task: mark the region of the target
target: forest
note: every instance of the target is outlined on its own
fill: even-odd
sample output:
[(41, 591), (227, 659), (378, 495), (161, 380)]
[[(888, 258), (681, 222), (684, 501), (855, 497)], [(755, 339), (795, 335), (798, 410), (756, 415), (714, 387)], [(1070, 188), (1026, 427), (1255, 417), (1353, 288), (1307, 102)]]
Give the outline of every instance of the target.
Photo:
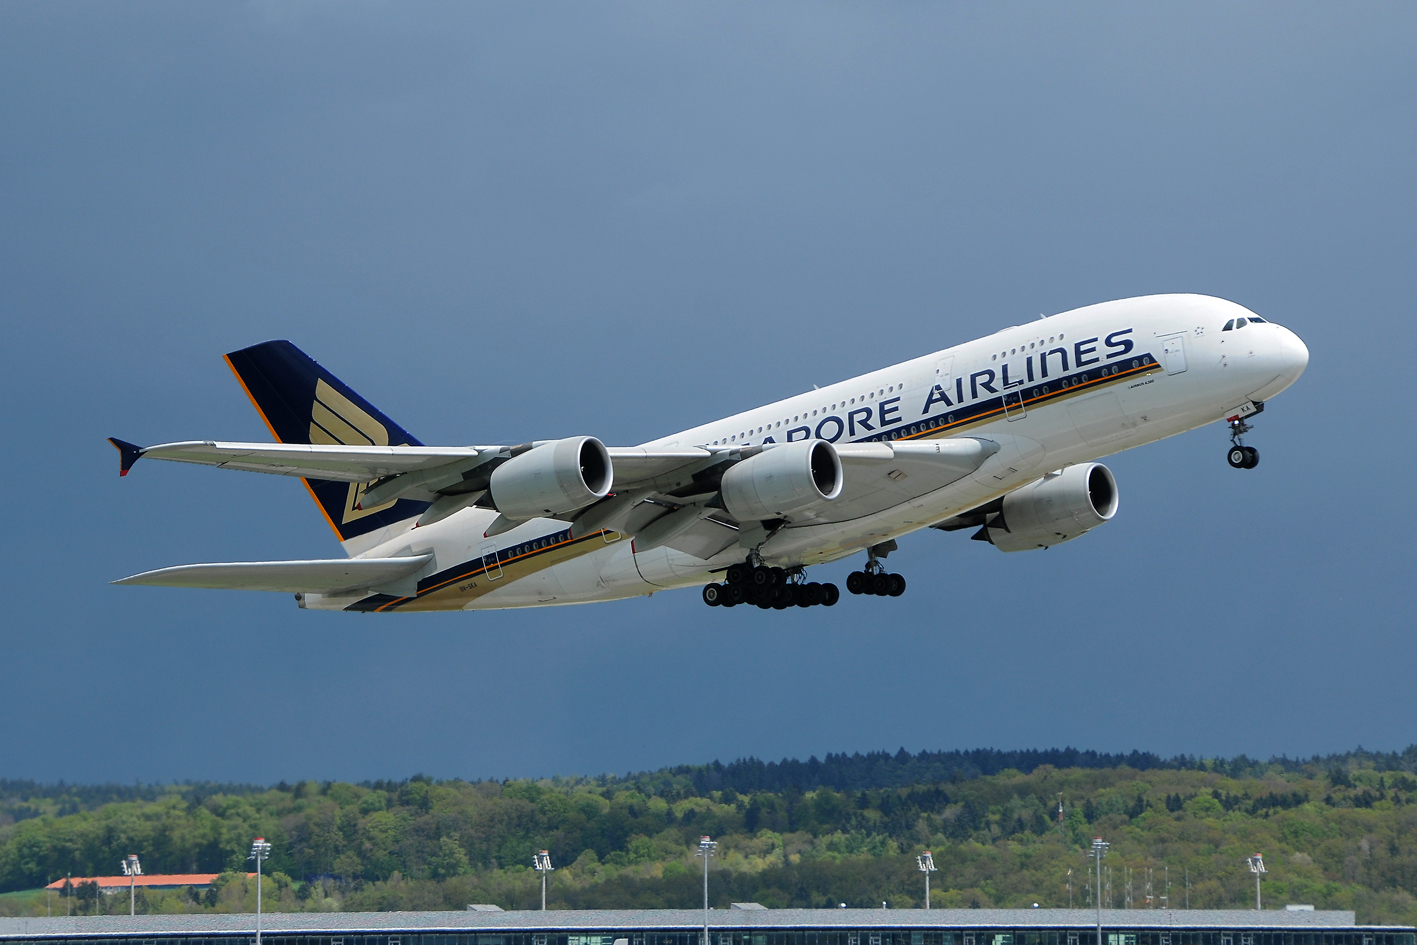
[(615, 776), (495, 781), (434, 780), (424, 777), (366, 783), (77, 785), (0, 781), (0, 915), (127, 911), (127, 896), (103, 896), (77, 885), (61, 895), (45, 894), (43, 885), (66, 876), (114, 875), (123, 856), (138, 853), (146, 873), (223, 873), (211, 890), (139, 891), (139, 908), (150, 913), (254, 910), (255, 882), (247, 877), (250, 840), (263, 835), (273, 846), (262, 890), (266, 910), (454, 910), (485, 901), (510, 909), (539, 907), (539, 876), (530, 868), (534, 851), (551, 853), (548, 905), (553, 909), (695, 907), (701, 902), (701, 862), (693, 856), (702, 835), (719, 842), (709, 875), (712, 902), (756, 901), (770, 907), (921, 906), (924, 895), (916, 855), (933, 853), (932, 905), (939, 907), (1093, 906), (1087, 849), (1098, 835), (1112, 844), (1104, 865), (1101, 899), (1110, 908), (1254, 908), (1254, 884), (1245, 858), (1261, 852), (1269, 868), (1263, 886), (1266, 909), (1296, 903), (1357, 911), (1360, 923), (1417, 924), (1417, 749), (1394, 753), (1354, 752), (1302, 760), (1200, 759), (1072, 751), (872, 753), (773, 763), (748, 760)]

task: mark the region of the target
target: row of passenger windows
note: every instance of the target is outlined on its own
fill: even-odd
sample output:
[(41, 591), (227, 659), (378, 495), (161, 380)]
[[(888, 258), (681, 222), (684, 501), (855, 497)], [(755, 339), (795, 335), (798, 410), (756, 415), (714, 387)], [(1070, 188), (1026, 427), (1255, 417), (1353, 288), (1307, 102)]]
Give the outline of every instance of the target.
[(890, 385), (886, 388), (857, 397), (853, 397), (838, 403), (833, 403), (828, 407), (812, 410), (809, 414), (805, 412), (786, 419), (745, 431), (725, 438), (713, 440), (710, 445), (715, 446), (736, 443), (754, 435), (772, 431), (782, 428), (784, 424), (790, 424), (804, 421), (819, 414), (826, 415), (829, 411), (873, 400), (878, 397), (904, 389), (902, 385)]
[[(1035, 342), (1030, 342), (1026, 346), (1022, 345), (997, 355), (991, 355), (991, 361), (993, 361), (1020, 353), (1024, 353), (1035, 348), (1035, 346), (1041, 347), (1046, 343), (1041, 339)], [(1064, 334), (1059, 334), (1056, 338), (1056, 342), (1061, 342), (1064, 338)], [(1055, 338), (1051, 336), (1047, 340), (1046, 344), (1050, 344), (1055, 343)]]

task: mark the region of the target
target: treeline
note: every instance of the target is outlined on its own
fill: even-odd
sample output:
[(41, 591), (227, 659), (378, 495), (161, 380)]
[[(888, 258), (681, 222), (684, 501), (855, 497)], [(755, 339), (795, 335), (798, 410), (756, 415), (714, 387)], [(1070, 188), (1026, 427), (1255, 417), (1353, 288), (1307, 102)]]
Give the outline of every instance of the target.
[[(493, 782), (435, 781), (425, 778), (361, 784), (304, 782), (261, 789), (179, 785), (101, 802), (102, 790), (67, 787), (25, 793), (6, 781), (2, 812), (24, 806), (41, 812), (0, 825), (0, 892), (35, 889), (56, 878), (114, 873), (122, 856), (138, 853), (147, 872), (227, 872), (213, 894), (149, 893), (143, 907), (155, 911), (240, 911), (253, 905), (254, 889), (244, 876), (250, 840), (259, 834), (274, 843), (265, 897), (271, 909), (461, 909), (470, 901), (525, 908), (539, 902), (538, 877), (529, 869), (533, 851), (549, 849), (554, 863), (549, 900), (555, 908), (693, 907), (698, 900), (696, 842), (706, 833), (720, 842), (710, 891), (719, 904), (750, 899), (770, 906), (917, 905), (922, 890), (914, 856), (927, 848), (935, 855), (934, 904), (959, 907), (1092, 905), (1085, 852), (1096, 834), (1112, 842), (1104, 906), (1241, 907), (1253, 902), (1253, 883), (1244, 858), (1260, 850), (1269, 864), (1265, 900), (1357, 909), (1362, 921), (1417, 923), (1417, 749), (1383, 755), (1357, 752), (1298, 761), (1212, 761), (1074, 752), (882, 753), (773, 764), (746, 761), (607, 778)], [(42, 898), (0, 895), (0, 911), (45, 910)], [(108, 908), (102, 898), (63, 906)]]

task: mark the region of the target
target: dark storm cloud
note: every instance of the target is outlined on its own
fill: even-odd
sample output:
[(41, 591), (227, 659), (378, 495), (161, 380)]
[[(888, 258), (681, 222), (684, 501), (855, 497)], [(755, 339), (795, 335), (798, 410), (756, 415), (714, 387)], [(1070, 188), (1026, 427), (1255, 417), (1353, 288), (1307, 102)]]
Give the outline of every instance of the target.
[[(8, 514), (4, 774), (50, 778), (475, 776), (621, 770), (682, 761), (878, 748), (1054, 745), (1249, 754), (1399, 746), (1412, 741), (1412, 426), (1404, 354), (1413, 342), (1417, 13), (1408, 5), (424, 5), (274, 4), (10, 4), (0, 7), (0, 292)], [(1299, 331), (1313, 352), (1309, 373), (1256, 424), (1264, 465), (1245, 475), (1223, 465), (1224, 431), (1211, 428), (1115, 457), (1123, 509), (1109, 527), (1048, 553), (1009, 555), (935, 531), (907, 539), (890, 563), (912, 580), (908, 597), (782, 615), (709, 612), (692, 593), (562, 610), (382, 618), (297, 612), (289, 597), (113, 588), (105, 582), (136, 570), (188, 561), (327, 556), (338, 550), (299, 485), (285, 480), (145, 463), (120, 484), (107, 435), (142, 441), (266, 436), (218, 355), (272, 336), (293, 339), (428, 443), (508, 442), (581, 433), (630, 444), (1036, 317), (1108, 298), (1193, 290), (1231, 298)]]

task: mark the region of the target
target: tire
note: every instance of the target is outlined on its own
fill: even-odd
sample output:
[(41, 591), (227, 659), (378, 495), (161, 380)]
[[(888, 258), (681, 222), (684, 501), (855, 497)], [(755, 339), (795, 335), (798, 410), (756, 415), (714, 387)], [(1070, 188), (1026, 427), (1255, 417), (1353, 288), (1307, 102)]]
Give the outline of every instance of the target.
[(867, 575), (863, 572), (857, 571), (849, 574), (846, 580), (846, 588), (848, 592), (854, 595), (860, 595), (866, 591), (866, 581)]
[(838, 601), (840, 597), (840, 592), (837, 586), (833, 583), (826, 583), (821, 586), (824, 593), (823, 604), (829, 607), (834, 606)]
[(703, 587), (702, 596), (704, 603), (711, 607), (720, 606), (724, 601), (723, 587), (716, 583), (711, 583)]
[(889, 592), (889, 596), (894, 597), (898, 597), (902, 595), (906, 588), (906, 581), (902, 575), (898, 574), (890, 574), (891, 586)]
[(752, 601), (761, 606), (771, 606), (773, 598), (773, 588), (769, 586), (754, 585), (750, 593)]
[(725, 606), (734, 606), (745, 602), (748, 598), (748, 591), (743, 583), (727, 585), (727, 598), (725, 602)]
[(1227, 452), (1227, 460), (1230, 466), (1237, 469), (1247, 468), (1248, 455), (1246, 447), (1234, 446)]
[(1255, 468), (1259, 462), (1259, 454), (1256, 448), (1250, 447), (1245, 447), (1247, 458), (1244, 468), (1249, 469)]
[(775, 609), (784, 609), (795, 604), (795, 595), (793, 586), (784, 584), (773, 586), (772, 602)]
[(725, 583), (731, 586), (743, 584), (748, 578), (748, 569), (746, 565), (742, 564), (736, 564), (729, 567), (725, 574)]
[(877, 596), (889, 596), (892, 586), (891, 576), (884, 573), (879, 573), (872, 576), (870, 580), (870, 592)]
[(785, 570), (777, 567), (769, 569), (772, 576), (773, 584), (776, 586), (787, 585), (787, 574)]
[(773, 582), (773, 578), (771, 570), (765, 567), (757, 567), (752, 569), (750, 578), (751, 582), (755, 587), (762, 588), (772, 587)]
[(823, 586), (815, 581), (804, 586), (802, 593), (802, 601), (805, 606), (814, 606), (822, 603), (824, 598)]

